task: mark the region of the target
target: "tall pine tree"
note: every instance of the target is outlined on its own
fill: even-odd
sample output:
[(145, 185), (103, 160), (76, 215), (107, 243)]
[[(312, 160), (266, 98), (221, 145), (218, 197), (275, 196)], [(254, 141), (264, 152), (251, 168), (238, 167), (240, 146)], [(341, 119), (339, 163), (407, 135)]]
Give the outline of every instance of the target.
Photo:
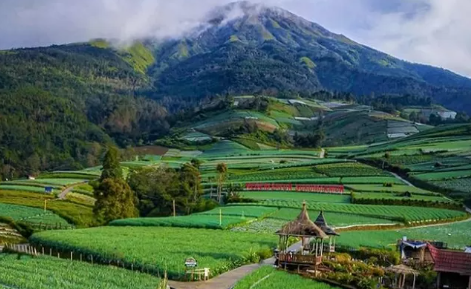
[(103, 165), (103, 169), (100, 181), (94, 188), (94, 195), (97, 201), (95, 202), (94, 213), (96, 219), (99, 224), (106, 224), (113, 220), (127, 218), (135, 217), (138, 215), (136, 207), (137, 200), (128, 184), (123, 179), (122, 169), (119, 162), (119, 156), (118, 149), (114, 147), (110, 147), (104, 158)]

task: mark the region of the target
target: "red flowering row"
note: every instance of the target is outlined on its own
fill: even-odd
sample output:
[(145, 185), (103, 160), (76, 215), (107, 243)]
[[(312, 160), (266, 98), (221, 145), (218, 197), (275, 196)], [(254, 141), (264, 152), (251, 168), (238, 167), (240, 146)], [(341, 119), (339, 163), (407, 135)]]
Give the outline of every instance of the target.
[(345, 191), (343, 185), (328, 185), (306, 184), (283, 184), (261, 183), (246, 183), (245, 188), (250, 191), (289, 191), (308, 192), (331, 193), (344, 193)]

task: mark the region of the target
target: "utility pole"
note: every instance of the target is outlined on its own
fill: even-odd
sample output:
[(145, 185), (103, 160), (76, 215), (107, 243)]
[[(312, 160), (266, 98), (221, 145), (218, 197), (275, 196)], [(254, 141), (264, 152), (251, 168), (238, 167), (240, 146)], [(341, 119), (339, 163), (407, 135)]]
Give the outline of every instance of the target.
[(176, 210), (175, 199), (173, 199), (173, 217), (176, 217)]
[(219, 216), (219, 225), (222, 226), (222, 209), (220, 209), (219, 212), (220, 213)]

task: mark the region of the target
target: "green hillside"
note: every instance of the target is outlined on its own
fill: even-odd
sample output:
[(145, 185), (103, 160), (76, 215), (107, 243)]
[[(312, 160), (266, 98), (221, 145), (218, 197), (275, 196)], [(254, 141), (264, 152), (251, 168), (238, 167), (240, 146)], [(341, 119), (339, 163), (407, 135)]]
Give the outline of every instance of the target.
[(193, 113), (188, 115), (179, 124), (172, 129), (171, 136), (159, 142), (160, 144), (184, 148), (189, 145), (199, 145), (214, 142), (214, 138), (227, 138), (239, 143), (253, 150), (260, 150), (263, 145), (274, 147), (280, 146), (289, 147), (311, 147), (365, 144), (388, 141), (396, 137), (402, 137), (419, 133), (418, 125), (412, 122), (387, 113), (373, 110), (370, 106), (341, 102), (330, 103), (310, 98), (284, 99), (262, 96), (237, 96), (235, 97), (214, 99), (208, 103), (204, 104)]
[[(156, 52), (156, 63), (149, 69), (159, 96), (176, 95), (190, 98), (229, 93), (234, 95), (258, 92), (275, 94), (280, 91), (311, 92), (323, 89), (334, 91), (348, 91), (358, 95), (385, 94), (409, 94), (426, 97), (431, 96), (438, 102), (452, 109), (471, 111), (471, 80), (443, 69), (403, 61), (355, 42), (342, 35), (333, 33), (318, 25), (281, 9), (245, 2), (237, 2), (219, 8), (212, 14), (211, 27), (197, 36), (158, 44), (153, 48)], [(243, 15), (239, 18), (229, 18), (236, 12)]]
[(144, 75), (145, 69), (154, 59), (141, 44), (136, 44), (124, 52), (109, 48), (105, 42), (94, 42), (90, 44), (79, 44), (28, 49), (20, 49), (0, 54), (0, 150), (0, 165), (3, 178), (10, 178), (49, 169), (75, 169), (85, 166), (93, 166), (97, 164), (102, 153), (102, 146), (114, 141), (122, 146), (144, 140), (153, 139), (165, 132), (168, 126), (166, 119), (167, 111), (155, 102), (142, 97), (134, 97), (143, 89), (148, 86), (148, 78)]

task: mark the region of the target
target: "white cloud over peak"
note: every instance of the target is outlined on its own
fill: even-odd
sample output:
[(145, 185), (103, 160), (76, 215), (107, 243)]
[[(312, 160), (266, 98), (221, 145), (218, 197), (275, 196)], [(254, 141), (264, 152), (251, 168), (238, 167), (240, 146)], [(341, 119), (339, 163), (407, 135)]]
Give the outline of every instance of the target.
[[(356, 41), (409, 61), (429, 64), (446, 68), (471, 77), (471, 34), (467, 31), (471, 24), (471, 2), (467, 0), (265, 0), (252, 1), (279, 6), (338, 33), (342, 33)], [(117, 39), (123, 41), (149, 36), (160, 38), (181, 36), (200, 25), (209, 11), (220, 5), (231, 2), (231, 0), (64, 0), (1, 0), (0, 5), (0, 49), (19, 47), (40, 46), (85, 41), (94, 38)]]

